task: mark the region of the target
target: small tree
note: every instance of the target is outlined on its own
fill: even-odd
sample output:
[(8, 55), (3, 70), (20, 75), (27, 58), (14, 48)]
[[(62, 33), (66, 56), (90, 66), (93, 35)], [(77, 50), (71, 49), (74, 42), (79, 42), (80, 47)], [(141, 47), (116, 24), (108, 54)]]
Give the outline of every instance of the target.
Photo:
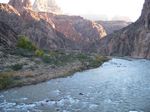
[(18, 39), (17, 47), (29, 50), (34, 51), (37, 49), (35, 45), (33, 44), (32, 43), (26, 36), (21, 35), (20, 37), (19, 35), (19, 41)]
[(44, 56), (44, 51), (42, 50), (37, 49), (35, 52), (35, 55), (40, 57)]

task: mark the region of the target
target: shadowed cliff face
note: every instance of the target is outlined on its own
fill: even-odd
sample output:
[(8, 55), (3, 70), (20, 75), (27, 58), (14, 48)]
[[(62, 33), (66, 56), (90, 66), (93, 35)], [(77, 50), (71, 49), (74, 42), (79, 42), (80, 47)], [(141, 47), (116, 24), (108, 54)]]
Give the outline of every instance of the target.
[(0, 50), (4, 50), (9, 49), (15, 47), (17, 39), (17, 33), (15, 33), (13, 29), (12, 29), (6, 24), (0, 21)]
[[(29, 37), (30, 39), (34, 43), (41, 48), (44, 49), (48, 50), (53, 49), (74, 50), (89, 51), (95, 51), (99, 47), (95, 44), (98, 40), (99, 43), (101, 38), (106, 35), (105, 31), (102, 26), (88, 20), (86, 20), (81, 17), (74, 16), (56, 15), (51, 13), (43, 12), (42, 13), (34, 12), (30, 7), (30, 0), (29, 1), (15, 0), (10, 0), (9, 4), (11, 4), (12, 5), (4, 4), (0, 4), (0, 20), (9, 25), (13, 30), (19, 34), (25, 35)], [(21, 7), (18, 6), (24, 6), (20, 9)]]
[(142, 13), (139, 19), (140, 20), (145, 20), (146, 22), (146, 19), (150, 13), (150, 1), (149, 0), (145, 0), (145, 2), (143, 6)]
[[(83, 49), (89, 51), (93, 50), (96, 51), (97, 47), (94, 45), (92, 45), (96, 42), (100, 42), (100, 39), (107, 35), (105, 31), (101, 25), (96, 23), (82, 18), (83, 17), (77, 16), (73, 16), (61, 15), (49, 14), (51, 13), (47, 14), (47, 18), (51, 18), (51, 19), (55, 26), (55, 29), (60, 32), (64, 34), (66, 38), (67, 38), (72, 41), (79, 44), (79, 49)], [(42, 15), (46, 13), (40, 13)]]
[(17, 34), (22, 35), (20, 34), (28, 36), (33, 42), (34, 43), (39, 47), (43, 49), (49, 50), (52, 49), (57, 49), (61, 48), (63, 49), (67, 48), (71, 46), (71, 43), (73, 46), (73, 43), (67, 39), (64, 38), (66, 37), (62, 34), (61, 34), (54, 29), (53, 28), (52, 23), (49, 21), (44, 20), (42, 16), (29, 9), (25, 8), (20, 12), (11, 6), (7, 4), (0, 4), (0, 21), (4, 22), (2, 23), (7, 23)]
[(105, 38), (101, 40), (101, 44), (100, 47), (99, 52), (106, 55), (129, 56), (141, 58), (150, 58), (150, 2), (149, 0), (145, 0), (145, 1), (142, 12), (141, 17), (134, 23), (125, 28), (122, 29), (114, 33), (109, 35)]

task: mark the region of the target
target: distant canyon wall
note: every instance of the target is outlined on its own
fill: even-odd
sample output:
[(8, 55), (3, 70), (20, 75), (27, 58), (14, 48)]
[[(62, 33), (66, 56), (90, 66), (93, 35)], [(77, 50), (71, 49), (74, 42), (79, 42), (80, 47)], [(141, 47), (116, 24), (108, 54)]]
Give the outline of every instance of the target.
[(58, 6), (55, 0), (35, 0), (35, 1), (33, 5), (33, 10), (37, 12), (47, 12), (57, 14), (62, 14), (61, 8)]
[[(93, 21), (87, 20), (79, 16), (75, 16), (59, 15), (54, 13), (50, 13), (45, 11), (34, 11), (31, 4), (30, 0), (10, 0), (8, 4), (0, 4), (0, 20), (5, 26), (5, 24), (12, 29), (15, 33), (15, 35), (22, 34), (28, 36), (30, 40), (34, 43), (40, 48), (48, 50), (54, 49), (61, 50), (59, 49), (68, 50), (74, 50), (88, 52), (98, 52), (104, 55), (119, 56), (129, 56), (141, 58), (150, 58), (150, 0), (145, 0), (145, 3), (143, 7), (142, 13), (139, 19), (134, 23), (132, 23), (128, 26), (127, 26), (120, 30), (119, 29), (110, 31), (109, 32), (105, 25), (102, 25)], [(107, 32), (108, 32), (109, 36), (106, 36)], [(104, 30), (103, 26), (105, 27)]]
[(145, 2), (143, 8), (142, 13), (139, 19), (134, 23), (133, 23), (125, 28), (122, 29), (114, 33), (107, 36), (103, 39), (101, 41), (99, 52), (106, 55), (123, 56), (130, 56), (138, 58), (150, 58), (150, 2), (149, 0), (145, 0)]
[(8, 25), (18, 34), (20, 34), (28, 36), (30, 40), (34, 43), (40, 48), (47, 50), (55, 49), (72, 50), (76, 50), (83, 51), (92, 52), (96, 51), (98, 47), (95, 43), (100, 42), (100, 39), (106, 35), (106, 33), (102, 26), (94, 22), (84, 19), (83, 18), (79, 16), (75, 16), (57, 15), (53, 13), (43, 12), (36, 12), (32, 10), (31, 4), (30, 0), (26, 1), (27, 0), (10, 0), (8, 4), (0, 4), (0, 21)]
[(115, 32), (125, 27), (126, 27), (132, 23), (130, 22), (123, 21), (119, 20), (121, 21), (97, 21), (95, 22), (103, 26), (106, 31), (107, 35)]

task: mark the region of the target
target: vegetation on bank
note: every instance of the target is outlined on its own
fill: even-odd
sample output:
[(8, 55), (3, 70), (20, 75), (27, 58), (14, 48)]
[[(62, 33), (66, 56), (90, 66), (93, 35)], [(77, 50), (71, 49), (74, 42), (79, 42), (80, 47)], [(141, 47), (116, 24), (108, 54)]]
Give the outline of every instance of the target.
[(12, 83), (13, 85), (14, 81), (14, 80), (12, 76), (11, 72), (7, 73), (0, 73), (0, 90), (3, 89), (7, 88), (7, 87), (11, 86)]
[[(40, 60), (40, 64), (45, 64), (53, 66), (55, 68), (62, 67), (70, 63), (76, 62), (80, 62), (83, 66), (82, 70), (85, 69), (95, 68), (100, 66), (103, 63), (108, 60), (106, 57), (101, 56), (97, 54), (90, 54), (74, 52), (70, 52), (56, 51), (45, 51), (40, 49), (34, 44), (26, 37), (24, 36), (20, 36), (18, 41), (16, 50), (14, 51), (13, 55), (18, 55), (24, 57), (26, 57), (30, 59), (35, 62), (36, 59), (38, 59)], [(11, 72), (13, 71), (17, 72), (17, 71), (21, 71), (24, 65), (22, 64), (16, 64), (10, 66), (11, 71), (6, 72), (0, 73), (0, 89), (2, 89), (7, 88), (11, 86), (11, 84), (14, 84), (20, 79), (16, 77), (13, 72)], [(66, 77), (66, 74), (70, 75), (69, 74), (72, 72), (68, 73), (64, 74)], [(73, 70), (72, 70), (73, 72), (75, 71)]]
[(107, 60), (107, 58), (99, 55), (97, 54), (90, 54), (74, 52), (66, 52), (68, 53), (61, 51), (56, 50), (54, 51), (44, 51), (40, 49), (31, 42), (28, 38), (24, 36), (20, 36), (18, 41), (17, 46), (16, 52), (19, 56), (20, 55), (27, 57), (39, 58), (42, 59), (43, 62), (49, 64), (57, 66), (62, 66), (66, 64), (67, 63), (75, 61), (79, 61), (82, 62), (83, 65), (90, 67), (96, 67), (100, 66), (103, 62)]
[(22, 64), (16, 64), (9, 67), (11, 68), (11, 69), (15, 71), (21, 70), (23, 66)]
[(38, 48), (25, 36), (21, 35), (20, 34), (19, 39), (17, 43), (17, 46), (18, 48), (22, 48), (30, 51), (34, 51)]

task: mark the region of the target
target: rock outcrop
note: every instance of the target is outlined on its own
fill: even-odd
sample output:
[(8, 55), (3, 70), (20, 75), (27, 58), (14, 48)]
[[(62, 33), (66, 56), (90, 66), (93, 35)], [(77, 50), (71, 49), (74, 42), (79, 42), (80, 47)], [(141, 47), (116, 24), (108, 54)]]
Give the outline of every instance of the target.
[(39, 47), (46, 50), (55, 49), (67, 49), (71, 48), (72, 45), (75, 45), (67, 39), (66, 39), (64, 35), (54, 29), (53, 28), (52, 23), (51, 23), (43, 18), (42, 16), (35, 12), (29, 9), (24, 8), (21, 12), (20, 12), (14, 8), (10, 5), (6, 4), (0, 4), (0, 21), (1, 21), (9, 25), (17, 34), (24, 35), (28, 36), (33, 43), (34, 43)]
[[(29, 8), (25, 7), (29, 5), (25, 5), (20, 11), (19, 8), (15, 9), (10, 5), (6, 4), (0, 4), (0, 20), (3, 22), (8, 24), (13, 30), (19, 34), (25, 35), (29, 37), (31, 41), (39, 47), (46, 50), (55, 49), (71, 50), (90, 51), (95, 51), (98, 47), (96, 43), (100, 41), (100, 39), (106, 35), (105, 31), (102, 26), (96, 23), (82, 18), (83, 17), (74, 16), (58, 15), (50, 13), (40, 12), (35, 12)], [(10, 3), (16, 0), (10, 0), (9, 4)], [(12, 5), (15, 7), (16, 7), (16, 5)]]
[(129, 56), (140, 58), (150, 58), (150, 2), (149, 0), (145, 0), (145, 1), (141, 16), (136, 22), (114, 33), (109, 35), (105, 38), (101, 40), (101, 43), (99, 51), (100, 52), (106, 55)]
[(106, 31), (107, 34), (110, 34), (119, 30), (123, 28), (129, 26), (127, 25), (131, 24), (131, 22), (121, 21), (97, 21), (95, 22), (103, 26)]
[(100, 41), (100, 39), (107, 35), (104, 29), (101, 25), (96, 23), (82, 18), (83, 17), (77, 16), (72, 16), (62, 15), (58, 15), (50, 14), (50, 12), (47, 16), (52, 19), (52, 20), (55, 25), (55, 29), (60, 32), (64, 34), (66, 38), (67, 38), (75, 43), (79, 44), (78, 49), (81, 49), (85, 51), (96, 51), (97, 47), (97, 46), (94, 45), (94, 43)]
[(14, 48), (16, 44), (17, 38), (17, 33), (6, 24), (0, 21), (0, 51), (3, 50)]
[(61, 14), (62, 12), (59, 6), (57, 5), (55, 0), (35, 0), (34, 4), (33, 5), (33, 10), (37, 12), (47, 12), (57, 14)]
[(16, 9), (19, 11), (23, 9), (24, 8), (32, 9), (32, 5), (30, 0), (10, 0), (9, 3), (11, 5)]

